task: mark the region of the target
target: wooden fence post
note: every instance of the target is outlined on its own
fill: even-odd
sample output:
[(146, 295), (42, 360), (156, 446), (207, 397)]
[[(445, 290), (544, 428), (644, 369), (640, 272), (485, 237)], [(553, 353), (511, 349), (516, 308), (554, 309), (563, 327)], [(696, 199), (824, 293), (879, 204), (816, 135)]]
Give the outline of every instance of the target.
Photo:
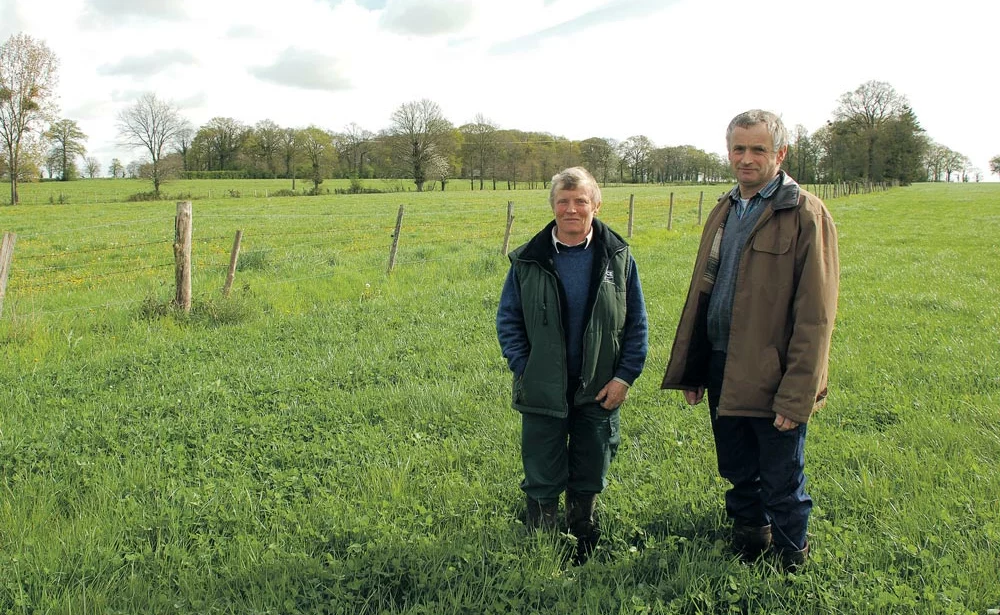
[(393, 235), (393, 242), (391, 248), (387, 273), (391, 273), (394, 267), (396, 258), (402, 221), (404, 213), (404, 205), (400, 205), (398, 211), (394, 234)]
[(702, 222), (703, 203), (704, 195), (704, 191), (700, 191), (698, 210), (698, 226), (701, 226)]
[(629, 212), (628, 216), (627, 237), (632, 238), (633, 233), (634, 211), (634, 194), (630, 194), (629, 201)]
[(230, 292), (235, 275), (241, 243), (242, 235), (242, 230), (237, 230), (235, 237), (230, 260), (229, 268), (223, 290), (223, 296), (228, 296)]
[(670, 194), (670, 198), (668, 214), (668, 222), (667, 229), (668, 231), (672, 229), (672, 218), (674, 206), (674, 194), (672, 191)]
[(175, 221), (175, 241), (173, 245), (175, 260), (175, 269), (176, 291), (175, 304), (186, 312), (190, 312), (191, 307), (192, 293), (191, 271), (193, 211), (191, 201), (177, 202), (177, 215)]
[(513, 220), (514, 222), (513, 207), (513, 201), (508, 201), (507, 216), (506, 227), (501, 254), (506, 255), (509, 250), (509, 241), (512, 230)]
[(10, 267), (16, 242), (16, 234), (8, 232), (4, 232), (2, 240), (2, 244), (0, 244), (0, 315), (2, 315), (3, 304), (6, 292), (7, 285)]

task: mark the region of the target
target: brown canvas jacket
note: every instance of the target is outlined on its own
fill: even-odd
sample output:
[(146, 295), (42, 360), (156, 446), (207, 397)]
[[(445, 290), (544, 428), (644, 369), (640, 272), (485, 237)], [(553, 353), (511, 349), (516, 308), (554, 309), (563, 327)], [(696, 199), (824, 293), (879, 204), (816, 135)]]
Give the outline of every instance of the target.
[[(719, 415), (771, 417), (778, 413), (804, 424), (826, 400), (829, 350), (837, 304), (839, 281), (839, 265), (836, 227), (827, 209), (820, 200), (786, 176), (778, 191), (764, 202), (765, 208), (747, 241), (740, 259), (734, 296), (727, 360), (718, 410)], [(711, 349), (707, 336), (706, 317), (712, 283), (704, 277), (714, 236), (728, 215), (731, 200), (724, 194), (707, 218), (696, 259), (693, 276), (661, 387), (665, 389), (692, 389), (705, 385)]]

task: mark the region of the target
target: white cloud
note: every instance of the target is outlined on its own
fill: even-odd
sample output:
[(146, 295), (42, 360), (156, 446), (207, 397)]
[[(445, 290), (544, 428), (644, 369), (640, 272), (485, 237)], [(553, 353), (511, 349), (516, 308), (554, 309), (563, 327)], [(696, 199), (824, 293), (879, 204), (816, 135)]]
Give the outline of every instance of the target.
[(380, 22), (383, 27), (392, 32), (405, 35), (430, 36), (458, 33), (473, 20), (476, 10), (475, 4), (469, 0), (392, 0), (387, 5)]
[(197, 64), (197, 59), (188, 51), (178, 49), (156, 52), (148, 55), (127, 57), (114, 64), (106, 64), (97, 67), (96, 71), (99, 76), (130, 76), (138, 78), (142, 78), (162, 72), (178, 65), (183, 66)]
[(259, 79), (285, 86), (305, 89), (335, 91), (351, 89), (351, 82), (341, 71), (341, 62), (335, 58), (292, 47), (283, 51), (275, 62), (267, 66), (250, 68), (250, 73)]
[(184, 8), (185, 0), (84, 0), (84, 6), (80, 23), (86, 27), (115, 26), (125, 21), (138, 20), (186, 20), (187, 14)]

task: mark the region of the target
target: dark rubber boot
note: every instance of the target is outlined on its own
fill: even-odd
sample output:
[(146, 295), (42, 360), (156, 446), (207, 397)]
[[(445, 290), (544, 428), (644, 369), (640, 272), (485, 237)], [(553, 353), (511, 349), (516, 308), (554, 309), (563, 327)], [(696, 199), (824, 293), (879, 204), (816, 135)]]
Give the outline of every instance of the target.
[(771, 526), (748, 526), (740, 524), (734, 524), (732, 531), (732, 548), (742, 561), (749, 563), (756, 561), (771, 545), (772, 537)]
[(526, 497), (526, 519), (525, 523), (529, 530), (536, 530), (540, 528), (548, 531), (556, 529), (558, 524), (557, 520), (558, 514), (558, 501), (547, 504), (543, 504), (530, 497)]
[(577, 539), (577, 550), (574, 560), (574, 565), (581, 565), (586, 563), (595, 550), (601, 535), (601, 531), (596, 520), (595, 511), (597, 494), (578, 494), (567, 492), (567, 519), (569, 530)]
[(810, 546), (807, 542), (804, 548), (796, 551), (788, 550), (779, 551), (779, 556), (782, 569), (786, 572), (794, 573), (799, 571), (805, 564), (808, 558)]

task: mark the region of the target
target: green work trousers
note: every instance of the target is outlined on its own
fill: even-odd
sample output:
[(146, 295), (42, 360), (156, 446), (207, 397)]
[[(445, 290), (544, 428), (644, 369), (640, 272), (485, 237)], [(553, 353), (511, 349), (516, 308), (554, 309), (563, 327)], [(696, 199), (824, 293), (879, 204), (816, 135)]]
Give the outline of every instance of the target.
[(571, 407), (568, 417), (562, 418), (522, 412), (522, 457), (524, 476), (521, 486), (526, 495), (543, 504), (557, 502), (561, 493), (567, 490), (580, 494), (600, 494), (606, 486), (608, 469), (620, 443), (620, 410), (607, 411), (595, 403), (582, 407)]

